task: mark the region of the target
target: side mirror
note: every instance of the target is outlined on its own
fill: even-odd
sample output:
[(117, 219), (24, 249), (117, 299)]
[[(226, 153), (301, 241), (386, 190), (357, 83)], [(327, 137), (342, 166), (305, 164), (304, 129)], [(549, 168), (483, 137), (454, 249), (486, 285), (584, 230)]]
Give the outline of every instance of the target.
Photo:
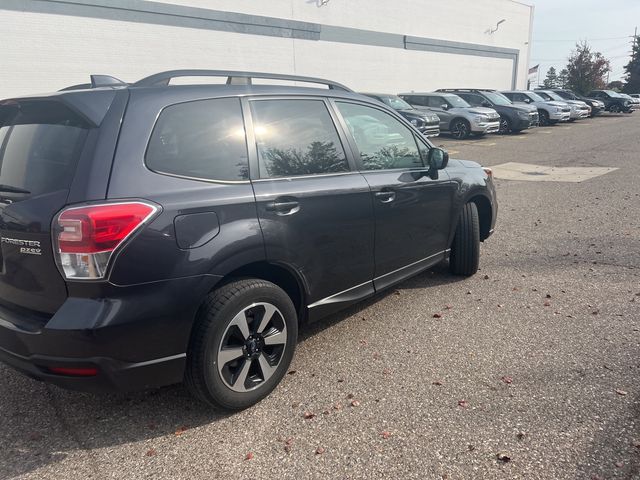
[(527, 97), (525, 97), (524, 100), (524, 102), (528, 104), (529, 103), (532, 101)]
[(429, 167), (432, 172), (446, 168), (449, 158), (449, 154), (444, 150), (440, 148), (434, 147), (429, 150), (427, 157), (427, 162)]
[(443, 104), (442, 106), (441, 104), (441, 109), (446, 110), (448, 110), (449, 106), (448, 104)]

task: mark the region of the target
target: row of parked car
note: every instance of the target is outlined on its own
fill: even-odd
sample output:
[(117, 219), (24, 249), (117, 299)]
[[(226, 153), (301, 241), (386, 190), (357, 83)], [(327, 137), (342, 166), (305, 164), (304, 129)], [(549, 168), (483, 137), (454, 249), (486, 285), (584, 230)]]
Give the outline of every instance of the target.
[(584, 96), (566, 89), (552, 89), (498, 91), (489, 89), (440, 89), (434, 92), (415, 92), (394, 94), (363, 93), (380, 101), (397, 111), (428, 137), (438, 136), (442, 131), (458, 139), (464, 139), (472, 135), (519, 132), (539, 125), (546, 126), (561, 122), (574, 121), (607, 112), (616, 113), (631, 113), (640, 107), (640, 98), (618, 93), (611, 90), (595, 90)]

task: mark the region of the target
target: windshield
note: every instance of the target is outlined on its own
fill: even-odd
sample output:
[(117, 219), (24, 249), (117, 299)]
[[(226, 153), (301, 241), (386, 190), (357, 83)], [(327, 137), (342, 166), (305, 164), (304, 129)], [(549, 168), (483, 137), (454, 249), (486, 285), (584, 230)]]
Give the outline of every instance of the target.
[(501, 94), (496, 92), (483, 92), (486, 97), (493, 103), (496, 105), (511, 105), (512, 103), (508, 98)]
[(458, 96), (456, 95), (448, 95), (443, 98), (453, 107), (462, 108), (469, 108), (470, 106), (467, 102)]
[(579, 99), (571, 92), (567, 91), (561, 91), (556, 93), (564, 99), (575, 100)]
[(526, 92), (526, 94), (532, 101), (537, 102), (545, 102), (546, 100), (536, 93), (532, 92)]
[(563, 101), (563, 98), (559, 96), (559, 95), (552, 91), (545, 91), (545, 92), (552, 100), (557, 101)]
[(625, 98), (618, 93), (612, 90), (607, 90), (605, 91), (610, 97), (619, 98)]
[(400, 98), (400, 97), (392, 95), (386, 96), (379, 96), (380, 100), (387, 105), (396, 110), (411, 110), (414, 108), (405, 101)]

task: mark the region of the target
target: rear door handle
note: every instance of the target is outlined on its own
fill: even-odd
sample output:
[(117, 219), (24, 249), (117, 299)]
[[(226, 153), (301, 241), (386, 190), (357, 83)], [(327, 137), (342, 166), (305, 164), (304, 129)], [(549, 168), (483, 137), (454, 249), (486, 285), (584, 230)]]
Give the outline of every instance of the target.
[(375, 197), (380, 200), (381, 203), (389, 203), (395, 200), (395, 192), (391, 191), (385, 191), (387, 190), (383, 191), (380, 191), (375, 193)]
[(300, 206), (298, 201), (294, 200), (277, 200), (272, 202), (268, 202), (265, 206), (266, 210), (275, 212), (281, 214), (288, 214), (295, 213), (299, 210)]

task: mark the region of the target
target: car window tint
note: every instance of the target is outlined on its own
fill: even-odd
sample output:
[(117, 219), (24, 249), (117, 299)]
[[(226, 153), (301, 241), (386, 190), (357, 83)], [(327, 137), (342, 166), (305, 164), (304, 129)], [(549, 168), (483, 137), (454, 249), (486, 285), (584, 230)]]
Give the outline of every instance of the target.
[(444, 104), (446, 103), (442, 97), (434, 96), (429, 96), (428, 99), (428, 103), (429, 107), (433, 108), (437, 108), (441, 109)]
[(346, 156), (335, 127), (324, 102), (320, 100), (261, 100), (250, 102), (260, 168), (260, 178), (267, 178), (344, 172), (349, 170)]
[(423, 163), (417, 147), (413, 132), (394, 117), (380, 110), (370, 107), (351, 103), (337, 102), (338, 107), (357, 145), (364, 170), (372, 170), (423, 167)]
[(473, 93), (459, 93), (458, 96), (460, 96), (472, 106), (481, 106), (486, 100), (480, 95)]
[(145, 158), (148, 168), (159, 173), (171, 174), (198, 179), (232, 181), (248, 179), (248, 159), (243, 121), (239, 99), (235, 98), (203, 100), (173, 105), (165, 108), (160, 115), (151, 137)]

